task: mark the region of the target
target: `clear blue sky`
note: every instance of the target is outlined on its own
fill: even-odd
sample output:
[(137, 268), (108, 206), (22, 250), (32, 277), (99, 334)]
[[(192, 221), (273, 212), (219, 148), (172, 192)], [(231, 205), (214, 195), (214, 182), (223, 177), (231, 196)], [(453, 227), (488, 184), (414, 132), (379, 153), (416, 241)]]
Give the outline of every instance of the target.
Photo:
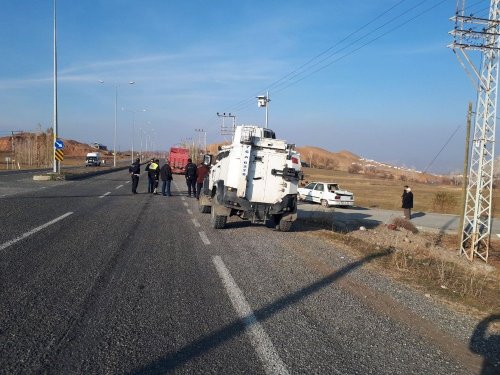
[[(467, 103), (475, 100), (476, 94), (465, 72), (447, 45), (453, 41), (448, 32), (455, 26), (449, 19), (455, 12), (455, 0), (367, 0), (269, 1), (143, 0), (59, 0), (57, 4), (59, 88), (59, 136), (86, 142), (98, 141), (112, 148), (114, 116), (114, 84), (119, 83), (118, 106), (131, 110), (146, 108), (147, 112), (136, 114), (135, 149), (140, 147), (139, 127), (155, 131), (157, 148), (164, 150), (186, 138), (198, 139), (196, 128), (206, 129), (208, 143), (221, 141), (217, 112), (232, 112), (239, 123), (264, 125), (265, 110), (257, 107), (255, 95), (270, 90), (269, 125), (280, 137), (300, 146), (311, 145), (334, 151), (347, 150), (371, 159), (424, 170), (456, 129), (461, 127), (430, 169), (436, 172), (461, 171)], [(52, 50), (53, 0), (2, 0), (0, 17), (0, 136), (11, 130), (34, 131), (40, 122), (44, 129), (52, 126), (53, 97)], [(118, 143), (120, 150), (131, 149), (132, 113), (118, 111)], [(277, 81), (325, 51), (323, 63), (305, 65), (303, 75), (287, 77), (277, 85)], [(486, 15), (489, 1), (468, 0), (472, 10)], [(126, 85), (132, 79), (136, 85)]]

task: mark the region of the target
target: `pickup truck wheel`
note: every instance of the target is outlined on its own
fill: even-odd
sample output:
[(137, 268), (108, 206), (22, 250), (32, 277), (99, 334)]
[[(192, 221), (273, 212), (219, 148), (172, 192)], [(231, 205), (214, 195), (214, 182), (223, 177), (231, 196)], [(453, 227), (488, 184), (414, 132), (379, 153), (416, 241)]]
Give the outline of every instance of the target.
[(213, 207), (211, 210), (211, 226), (215, 229), (222, 229), (224, 228), (227, 221), (227, 216), (223, 215), (217, 215), (215, 214), (215, 210)]
[(279, 230), (283, 232), (288, 232), (292, 229), (293, 221), (290, 221), (280, 220), (279, 225)]
[(321, 205), (326, 208), (330, 207), (329, 206), (328, 201), (324, 199), (321, 200)]

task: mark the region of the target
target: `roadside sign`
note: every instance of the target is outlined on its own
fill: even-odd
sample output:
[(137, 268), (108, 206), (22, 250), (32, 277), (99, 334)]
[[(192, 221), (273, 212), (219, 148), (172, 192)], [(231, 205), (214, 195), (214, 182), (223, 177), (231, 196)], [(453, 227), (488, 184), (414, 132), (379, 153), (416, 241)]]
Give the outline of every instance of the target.
[(64, 148), (64, 142), (60, 139), (56, 139), (54, 146), (56, 150), (59, 150)]
[(64, 157), (64, 151), (61, 149), (56, 149), (55, 152), (55, 159), (60, 162), (63, 161)]

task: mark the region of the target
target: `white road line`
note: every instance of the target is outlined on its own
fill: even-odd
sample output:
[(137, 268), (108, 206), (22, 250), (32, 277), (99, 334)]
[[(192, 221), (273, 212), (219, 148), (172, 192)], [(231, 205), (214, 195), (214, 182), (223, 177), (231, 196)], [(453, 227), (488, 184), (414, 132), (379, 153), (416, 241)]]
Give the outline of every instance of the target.
[(192, 221), (195, 227), (200, 227), (200, 223), (194, 218), (193, 217)]
[(211, 244), (207, 236), (204, 231), (200, 231), (202, 232), (199, 232), (200, 238), (201, 236), (202, 241), (205, 245), (209, 245)]
[(183, 205), (186, 207), (190, 206), (189, 205), (187, 202), (183, 202)]
[(108, 192), (104, 194), (103, 195), (98, 197), (98, 198), (102, 198), (112, 193), (110, 192)]
[(20, 241), (37, 232), (73, 214), (73, 212), (69, 212), (51, 221), (31, 230), (31, 231), (25, 233), (20, 236), (1, 245), (0, 246), (0, 250), (3, 250), (19, 241)]
[(115, 189), (119, 189), (124, 186), (122, 185), (117, 186)]
[(274, 346), (266, 332), (258, 321), (251, 308), (247, 302), (242, 292), (237, 285), (223, 262), (220, 256), (214, 256), (212, 260), (227, 292), (234, 309), (245, 326), (246, 332), (264, 368), (265, 374), (289, 374), (284, 363), (279, 356)]
[(124, 182), (127, 183), (127, 184), (131, 182), (129, 181)]
[(187, 209), (187, 213), (190, 215), (192, 215), (192, 210), (191, 209)]
[(181, 197), (181, 200), (184, 201), (185, 201), (185, 197)]

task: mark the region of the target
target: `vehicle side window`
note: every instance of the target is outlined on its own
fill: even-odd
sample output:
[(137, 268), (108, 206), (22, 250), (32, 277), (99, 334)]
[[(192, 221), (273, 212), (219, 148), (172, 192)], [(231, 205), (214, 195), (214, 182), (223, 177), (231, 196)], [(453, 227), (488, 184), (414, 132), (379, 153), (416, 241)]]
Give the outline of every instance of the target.
[(227, 151), (225, 151), (218, 154), (216, 158), (216, 161), (219, 161), (223, 159), (229, 155), (229, 150)]
[(317, 184), (314, 189), (315, 190), (320, 191), (324, 191), (324, 187), (323, 184)]
[(328, 186), (328, 190), (332, 192), (337, 191), (335, 190), (339, 190), (339, 188), (337, 184), (329, 184)]
[(305, 186), (305, 189), (311, 189), (311, 190), (315, 188), (313, 187), (317, 184), (313, 183), (309, 183), (309, 184)]

